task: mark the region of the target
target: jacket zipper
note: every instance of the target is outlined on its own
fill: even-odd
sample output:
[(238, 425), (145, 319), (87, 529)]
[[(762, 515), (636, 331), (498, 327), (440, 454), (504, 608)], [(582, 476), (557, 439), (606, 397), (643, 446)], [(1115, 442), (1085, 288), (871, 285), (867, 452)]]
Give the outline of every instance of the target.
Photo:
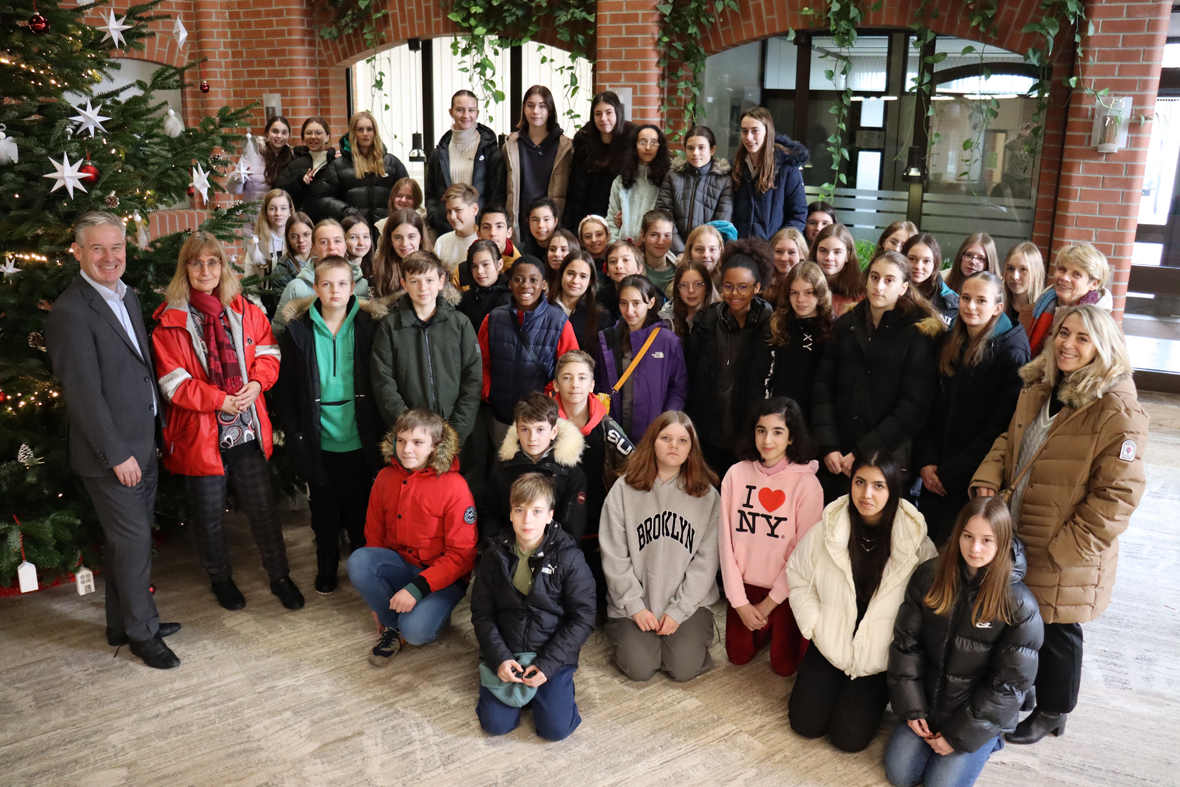
[(432, 406), (431, 408), (435, 413), (440, 411), (437, 394), (435, 376), (433, 370), (433, 360), (428, 327), (422, 327), (426, 351)]

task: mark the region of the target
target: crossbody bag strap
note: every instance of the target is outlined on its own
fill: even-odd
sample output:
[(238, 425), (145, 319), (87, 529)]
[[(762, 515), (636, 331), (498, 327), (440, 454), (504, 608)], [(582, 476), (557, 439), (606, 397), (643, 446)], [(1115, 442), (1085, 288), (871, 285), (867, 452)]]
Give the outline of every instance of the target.
[(612, 389), (612, 394), (620, 391), (645, 355), (659, 333), (662, 327), (657, 327), (649, 336), (629, 365)]

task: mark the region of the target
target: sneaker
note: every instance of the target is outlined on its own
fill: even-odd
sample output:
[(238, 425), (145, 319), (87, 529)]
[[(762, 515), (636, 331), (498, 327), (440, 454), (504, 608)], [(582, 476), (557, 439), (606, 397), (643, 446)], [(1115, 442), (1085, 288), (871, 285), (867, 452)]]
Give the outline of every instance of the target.
[(320, 571), (315, 578), (314, 585), (316, 592), (321, 595), (328, 595), (333, 593), (337, 587), (337, 576), (336, 572)]
[(369, 663), (377, 667), (385, 667), (399, 652), (403, 643), (397, 630), (387, 628), (381, 636), (380, 640), (372, 650), (368, 658)]
[(270, 585), (272, 594), (278, 597), (283, 606), (289, 610), (298, 610), (303, 608), (305, 604), (304, 597), (289, 576), (284, 576), (271, 581)]

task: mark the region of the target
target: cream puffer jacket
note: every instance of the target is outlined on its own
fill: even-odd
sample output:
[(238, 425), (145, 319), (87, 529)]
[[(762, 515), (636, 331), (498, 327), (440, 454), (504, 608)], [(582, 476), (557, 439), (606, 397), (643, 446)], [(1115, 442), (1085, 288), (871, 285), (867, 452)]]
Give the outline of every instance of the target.
[(936, 556), (937, 552), (927, 533), (924, 518), (913, 505), (903, 500), (898, 507), (892, 533), (890, 556), (877, 589), (859, 626), (856, 622), (856, 595), (848, 549), (851, 524), (848, 512), (851, 497), (843, 496), (826, 507), (818, 526), (812, 528), (795, 549), (786, 566), (791, 608), (802, 635), (812, 643), (828, 661), (854, 679), (885, 672), (896, 617), (904, 598), (909, 579), (919, 565)]

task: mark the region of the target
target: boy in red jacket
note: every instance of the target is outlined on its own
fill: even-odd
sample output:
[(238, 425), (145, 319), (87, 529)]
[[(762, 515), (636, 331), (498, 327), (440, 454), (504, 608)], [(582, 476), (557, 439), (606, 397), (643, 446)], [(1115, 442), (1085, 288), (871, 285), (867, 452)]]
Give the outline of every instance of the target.
[(378, 474), (370, 496), (365, 529), (366, 547), (353, 551), (348, 563), (349, 579), (371, 608), (382, 632), (368, 659), (376, 667), (386, 666), (404, 644), (423, 645), (436, 639), (458, 602), (464, 597), (476, 555), (476, 512), (469, 488), (457, 470), (459, 436), (440, 416), (421, 407), (402, 412), (382, 447), (389, 465)]

